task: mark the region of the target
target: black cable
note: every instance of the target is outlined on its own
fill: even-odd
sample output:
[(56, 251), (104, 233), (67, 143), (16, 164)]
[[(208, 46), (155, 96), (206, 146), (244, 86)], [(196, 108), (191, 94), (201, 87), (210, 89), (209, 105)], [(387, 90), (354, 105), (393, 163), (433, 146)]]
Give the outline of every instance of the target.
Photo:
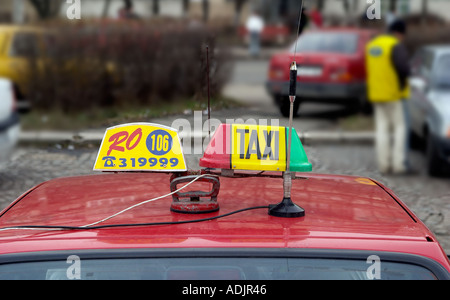
[(26, 225), (16, 226), (10, 227), (0, 228), (0, 230), (17, 229), (50, 229), (73, 230), (88, 230), (108, 228), (123, 227), (151, 226), (164, 225), (173, 225), (180, 224), (193, 223), (213, 220), (232, 215), (238, 213), (250, 210), (257, 209), (269, 208), (269, 206), (254, 206), (230, 212), (225, 214), (212, 217), (192, 220), (180, 221), (162, 222), (140, 223), (118, 224), (102, 225), (85, 227), (77, 226), (63, 226), (41, 225)]

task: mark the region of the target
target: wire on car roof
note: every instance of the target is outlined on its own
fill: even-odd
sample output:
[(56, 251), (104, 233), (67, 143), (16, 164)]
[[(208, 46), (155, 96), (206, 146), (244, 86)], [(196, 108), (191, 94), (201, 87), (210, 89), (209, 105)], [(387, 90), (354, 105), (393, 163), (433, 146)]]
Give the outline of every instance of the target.
[(192, 220), (179, 221), (161, 222), (137, 223), (114, 224), (91, 226), (62, 226), (54, 225), (56, 226), (48, 225), (25, 225), (21, 226), (9, 227), (0, 228), (0, 231), (11, 230), (88, 230), (108, 228), (127, 227), (149, 226), (166, 225), (171, 225), (202, 222), (213, 220), (229, 216), (234, 214), (257, 209), (266, 209), (270, 206), (254, 206), (252, 207), (244, 208), (220, 215), (211, 217)]
[(216, 176), (218, 175), (203, 174), (196, 177), (188, 183), (176, 190), (167, 194), (143, 201), (134, 205), (128, 207), (120, 211), (101, 220), (82, 226), (70, 226), (48, 225), (27, 225), (8, 227), (0, 228), (0, 231), (11, 230), (87, 230), (107, 228), (122, 227), (152, 226), (163, 225), (170, 225), (190, 223), (208, 221), (232, 215), (238, 213), (254, 209), (269, 208), (269, 206), (255, 206), (237, 210), (224, 214), (212, 217), (182, 221), (160, 222), (138, 223), (113, 224), (105, 225), (97, 225), (119, 215), (139, 206), (173, 195), (203, 177), (208, 176)]

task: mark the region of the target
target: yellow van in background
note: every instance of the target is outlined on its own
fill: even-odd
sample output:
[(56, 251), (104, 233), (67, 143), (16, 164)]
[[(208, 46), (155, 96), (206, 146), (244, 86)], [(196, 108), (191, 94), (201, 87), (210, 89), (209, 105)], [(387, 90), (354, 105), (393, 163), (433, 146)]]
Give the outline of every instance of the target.
[(30, 78), (30, 61), (27, 57), (31, 55), (38, 55), (42, 47), (41, 30), (35, 27), (31, 27), (10, 25), (0, 25), (0, 77), (7, 78), (12, 81), (16, 94), (18, 109), (22, 110), (26, 110), (30, 108), (30, 104), (27, 98), (27, 83)]
[[(100, 37), (85, 29), (77, 27), (73, 28), (61, 26), (48, 27), (8, 25), (0, 25), (0, 77), (9, 79), (13, 84), (17, 101), (17, 108), (22, 112), (28, 111), (36, 99), (32, 99), (35, 95), (38, 89), (47, 88), (42, 86), (42, 81), (48, 77), (57, 76), (64, 77), (66, 82), (78, 77), (77, 83), (94, 84), (93, 88), (98, 89), (106, 84), (98, 81), (85, 83), (93, 78), (106, 78), (105, 82), (118, 86), (121, 82), (119, 70), (114, 62), (97, 56), (78, 56), (71, 52), (66, 56), (60, 56), (59, 49), (55, 50), (54, 45), (57, 40), (61, 47), (69, 37), (73, 37), (74, 45), (81, 43), (85, 46), (99, 47)], [(85, 40), (83, 29), (87, 32)], [(110, 89), (110, 84), (104, 88)], [(42, 94), (39, 90), (37, 94)]]

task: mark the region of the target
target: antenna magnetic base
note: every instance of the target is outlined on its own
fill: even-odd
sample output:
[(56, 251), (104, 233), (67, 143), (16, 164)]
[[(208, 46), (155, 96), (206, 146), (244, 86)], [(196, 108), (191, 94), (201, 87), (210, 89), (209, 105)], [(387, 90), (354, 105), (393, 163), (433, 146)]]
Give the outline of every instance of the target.
[(269, 205), (269, 207), (268, 214), (272, 216), (287, 218), (296, 218), (305, 216), (305, 210), (299, 206), (292, 202), (291, 198), (284, 198), (281, 202), (277, 204), (273, 204)]

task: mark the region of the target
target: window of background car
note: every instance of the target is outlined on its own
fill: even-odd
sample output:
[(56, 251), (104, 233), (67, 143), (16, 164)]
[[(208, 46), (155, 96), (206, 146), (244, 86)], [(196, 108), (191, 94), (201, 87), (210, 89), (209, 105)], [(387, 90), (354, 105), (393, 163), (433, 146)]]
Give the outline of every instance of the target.
[(4, 35), (0, 35), (0, 55), (4, 55), (6, 51), (6, 43), (8, 34), (2, 34)]
[[(349, 33), (323, 32), (311, 32), (301, 35), (297, 42), (297, 53), (312, 52), (331, 52), (347, 54), (351, 54), (356, 52), (357, 48), (358, 36), (357, 34)], [(295, 48), (295, 43), (291, 48), (291, 52), (294, 52)]]
[(439, 58), (437, 61), (434, 73), (433, 74), (433, 82), (436, 87), (445, 88), (450, 88), (450, 53), (449, 55), (445, 55)]
[(423, 62), (421, 70), (421, 73), (424, 77), (429, 79), (431, 75), (433, 63), (435, 58), (435, 55), (433, 51), (427, 50), (425, 52), (424, 50)]
[[(68, 279), (74, 274), (78, 274), (79, 279), (100, 279), (104, 280), (119, 279), (136, 279), (213, 280), (274, 280), (321, 279), (346, 280), (355, 279), (359, 280), (370, 279), (369, 265), (366, 260), (358, 259), (291, 258), (239, 257), (209, 257), (185, 258), (173, 257), (169, 258), (157, 258), (81, 259), (78, 270), (73, 271), (73, 266), (65, 260), (5, 264), (0, 266), (0, 280), (17, 279), (63, 280)], [(426, 268), (413, 264), (389, 261), (380, 263), (379, 279), (397, 280), (436, 279), (433, 273)]]
[(27, 57), (37, 55), (38, 47), (38, 40), (36, 34), (32, 33), (23, 32), (19, 32), (14, 35), (10, 52), (10, 56), (15, 57)]
[(417, 76), (421, 75), (421, 68), (423, 63), (424, 51), (422, 50), (418, 50), (414, 55), (411, 60), (410, 67), (411, 65), (411, 73), (413, 76)]

